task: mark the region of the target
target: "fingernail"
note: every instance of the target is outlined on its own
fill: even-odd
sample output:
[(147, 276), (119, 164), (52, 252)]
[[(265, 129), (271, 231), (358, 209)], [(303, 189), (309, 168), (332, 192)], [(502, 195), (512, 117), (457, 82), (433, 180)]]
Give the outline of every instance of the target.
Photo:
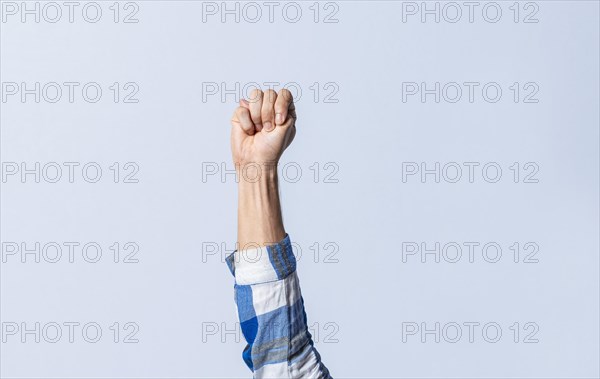
[(277, 113), (276, 116), (275, 121), (276, 119), (276, 124), (281, 125), (283, 122), (282, 115), (281, 113)]
[(266, 122), (265, 122), (263, 126), (264, 126), (264, 127), (267, 131), (271, 131), (272, 129), (272, 123), (268, 121)]

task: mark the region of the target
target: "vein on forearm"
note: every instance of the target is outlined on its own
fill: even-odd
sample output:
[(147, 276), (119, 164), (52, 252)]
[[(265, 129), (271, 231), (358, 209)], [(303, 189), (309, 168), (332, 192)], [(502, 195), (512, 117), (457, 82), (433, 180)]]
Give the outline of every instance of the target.
[(285, 237), (285, 231), (283, 225), (280, 202), (278, 180), (276, 169), (263, 169), (259, 175), (240, 175), (238, 186), (238, 249), (242, 249), (268, 245), (275, 243), (281, 240)]

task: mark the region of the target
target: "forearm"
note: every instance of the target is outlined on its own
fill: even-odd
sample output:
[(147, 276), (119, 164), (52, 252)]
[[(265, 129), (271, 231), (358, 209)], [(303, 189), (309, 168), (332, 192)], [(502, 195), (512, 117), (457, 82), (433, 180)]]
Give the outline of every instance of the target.
[(308, 328), (298, 279), (296, 273), (296, 261), (290, 239), (283, 226), (276, 163), (295, 135), (295, 110), (289, 90), (282, 90), (279, 95), (269, 90), (263, 98), (262, 92), (254, 92), (252, 102), (242, 101), (233, 116), (231, 142), (233, 159), (238, 175), (238, 249), (227, 257), (226, 262), (235, 278), (235, 297), (241, 329), (248, 344), (243, 353), (244, 360), (256, 378), (330, 378), (328, 370), (321, 362), (320, 357), (313, 345)]
[(279, 194), (277, 170), (276, 164), (262, 164), (254, 163), (238, 168), (238, 245), (240, 250), (275, 244), (283, 239), (286, 233), (283, 225)]

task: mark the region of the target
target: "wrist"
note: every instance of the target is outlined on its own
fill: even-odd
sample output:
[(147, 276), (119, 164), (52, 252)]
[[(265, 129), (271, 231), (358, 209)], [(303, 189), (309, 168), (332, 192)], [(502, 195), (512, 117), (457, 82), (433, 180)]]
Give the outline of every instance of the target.
[(277, 169), (277, 162), (272, 163), (249, 163), (245, 165), (240, 165), (238, 175), (239, 179), (238, 186), (238, 243), (241, 249), (248, 245), (261, 246), (271, 245), (278, 242), (285, 237), (280, 205)]
[(245, 186), (252, 186), (260, 184), (277, 184), (278, 180), (277, 166), (278, 162), (249, 162), (241, 164), (236, 164), (236, 172), (238, 180), (238, 188), (242, 189)]

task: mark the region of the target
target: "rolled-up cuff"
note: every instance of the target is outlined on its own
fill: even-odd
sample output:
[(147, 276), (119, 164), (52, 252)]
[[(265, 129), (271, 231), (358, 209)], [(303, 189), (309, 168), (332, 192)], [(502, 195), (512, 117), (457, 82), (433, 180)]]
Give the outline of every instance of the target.
[(275, 244), (251, 249), (240, 250), (236, 250), (226, 258), (226, 262), (238, 285), (246, 285), (264, 283), (283, 279), (292, 273), (296, 270), (296, 261), (289, 236), (287, 235), (279, 242)]

